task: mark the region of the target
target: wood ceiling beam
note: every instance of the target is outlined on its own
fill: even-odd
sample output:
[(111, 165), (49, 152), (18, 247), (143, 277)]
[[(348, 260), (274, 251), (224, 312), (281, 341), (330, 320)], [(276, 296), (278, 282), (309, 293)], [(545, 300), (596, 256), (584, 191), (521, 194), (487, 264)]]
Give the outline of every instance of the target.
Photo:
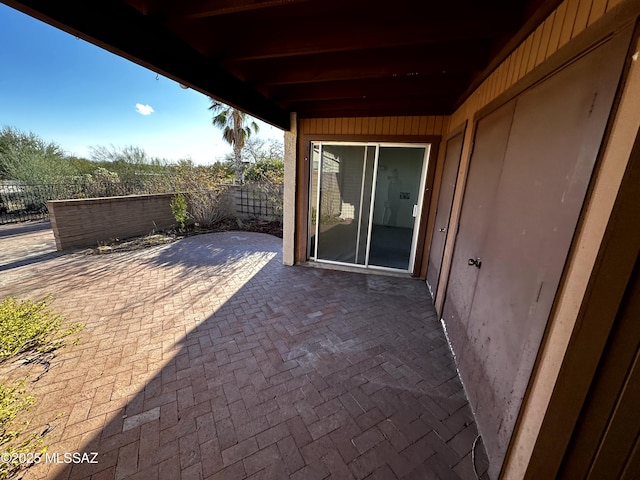
[(206, 95), (214, 97), (280, 128), (289, 129), (290, 113), (282, 109), (211, 61), (203, 57), (192, 48), (178, 40), (150, 18), (143, 15), (136, 9), (119, 1), (103, 0), (59, 0), (54, 2), (47, 0), (2, 0), (8, 5), (54, 26), (86, 40), (127, 59), (191, 87)]
[(488, 61), (487, 51), (490, 46), (488, 42), (461, 42), (445, 46), (427, 47), (411, 47), (396, 49), (371, 50), (314, 55), (301, 58), (295, 57), (247, 62), (224, 63), (223, 66), (250, 83), (268, 86), (379, 78), (388, 78), (409, 73), (417, 73), (421, 75), (460, 74), (481, 71)]
[(451, 108), (455, 98), (446, 96), (434, 96), (421, 99), (408, 99), (401, 101), (396, 100), (360, 101), (327, 101), (308, 103), (303, 102), (291, 105), (298, 114), (299, 118), (355, 117), (375, 116), (447, 115), (451, 113)]
[(407, 75), (408, 76), (385, 79), (378, 79), (336, 82), (312, 83), (273, 88), (267, 96), (277, 102), (287, 104), (301, 102), (326, 100), (377, 99), (416, 97), (442, 95), (455, 96), (467, 86), (469, 75), (437, 75), (433, 76)]
[[(507, 40), (519, 29), (526, 6), (541, 5), (527, 24), (528, 29), (546, 11), (561, 0), (494, 0), (479, 4), (472, 0), (462, 0), (437, 4), (415, 0), (399, 0), (381, 7), (366, 0), (188, 0), (181, 2), (160, 0), (0, 0), (9, 5), (99, 46), (236, 107), (281, 128), (289, 128), (289, 110), (297, 110), (305, 116), (449, 114), (468, 83), (447, 82), (439, 75), (461, 77), (477, 74), (489, 63), (488, 52), (506, 43), (502, 56), (518, 39)], [(240, 24), (244, 33), (237, 35)]]
[[(491, 34), (484, 27), (475, 23), (462, 30), (454, 30), (452, 26), (441, 26), (422, 27), (429, 29), (427, 33), (419, 30), (417, 26), (406, 26), (412, 30), (406, 31), (402, 27), (394, 26), (383, 37), (375, 30), (363, 30), (359, 32), (341, 31), (328, 37), (322, 35), (308, 34), (293, 41), (293, 36), (289, 38), (277, 36), (273, 36), (253, 47), (232, 47), (222, 55), (223, 60), (241, 61), (312, 55), (337, 52), (362, 51), (371, 48), (400, 48), (408, 46), (442, 44), (463, 40), (490, 38)], [(495, 29), (504, 28), (505, 23), (495, 24)]]
[(455, 4), (426, 2), (419, 0), (397, 0), (392, 4), (383, 4), (369, 0), (296, 0), (182, 0), (178, 3), (174, 0), (124, 0), (129, 3), (143, 6), (145, 14), (169, 18), (177, 22), (187, 22), (191, 20), (211, 19), (215, 21), (226, 22), (226, 18), (215, 18), (233, 14), (242, 14), (242, 22), (247, 24), (274, 23), (285, 20), (291, 24), (304, 20), (304, 18), (337, 19), (341, 17), (348, 17), (355, 21), (362, 18), (368, 12), (384, 12), (385, 16), (402, 14), (407, 17), (406, 12), (411, 12), (411, 15), (426, 17), (431, 16), (441, 16), (450, 17), (462, 12), (473, 12), (482, 16), (508, 11), (522, 13), (520, 2), (483, 2), (480, 7), (475, 0), (456, 0)]
[[(206, 55), (224, 62), (235, 62), (353, 51), (364, 51), (368, 49), (397, 48), (421, 45), (444, 45), (449, 42), (480, 41), (491, 39), (500, 34), (514, 33), (519, 25), (519, 15), (503, 13), (484, 18), (453, 18), (439, 19), (434, 17), (422, 18), (387, 18), (376, 17), (356, 19), (349, 18), (327, 19), (324, 24), (322, 18), (307, 18), (303, 21), (284, 25), (259, 23), (243, 25), (252, 35), (238, 36), (231, 25), (215, 25), (208, 22), (191, 22), (181, 25), (171, 25), (172, 30)], [(329, 32), (322, 25), (331, 25)], [(212, 39), (211, 31), (217, 32)], [(224, 39), (234, 38), (233, 42)]]
[(254, 11), (275, 7), (290, 6), (296, 4), (305, 3), (311, 0), (209, 0), (203, 1), (180, 2), (171, 10), (171, 14), (179, 18), (188, 20), (206, 18), (224, 15)]

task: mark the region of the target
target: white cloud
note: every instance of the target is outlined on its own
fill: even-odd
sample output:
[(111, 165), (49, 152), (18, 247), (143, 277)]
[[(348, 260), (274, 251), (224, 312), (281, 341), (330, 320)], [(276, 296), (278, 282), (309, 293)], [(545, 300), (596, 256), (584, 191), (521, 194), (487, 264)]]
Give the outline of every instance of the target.
[(141, 114), (146, 116), (152, 114), (150, 113), (154, 113), (154, 109), (149, 105), (145, 105), (138, 103), (136, 105), (136, 111)]

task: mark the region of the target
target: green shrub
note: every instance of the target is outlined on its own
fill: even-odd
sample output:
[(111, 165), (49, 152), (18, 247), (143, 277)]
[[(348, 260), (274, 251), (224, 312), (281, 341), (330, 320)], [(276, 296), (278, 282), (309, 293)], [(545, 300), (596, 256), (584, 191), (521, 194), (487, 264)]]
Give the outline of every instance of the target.
[(34, 184), (53, 183), (75, 174), (76, 170), (72, 164), (66, 160), (63, 149), (57, 143), (45, 141), (33, 132), (26, 133), (12, 127), (6, 126), (0, 129), (0, 178), (12, 179)]
[(0, 362), (17, 355), (30, 354), (43, 354), (51, 352), (60, 348), (66, 344), (65, 338), (75, 333), (84, 326), (78, 323), (72, 325), (67, 329), (61, 330), (61, 316), (54, 313), (47, 307), (52, 297), (48, 296), (37, 302), (27, 300), (20, 302), (11, 297), (6, 298), (0, 305)]
[(284, 162), (279, 159), (273, 159), (265, 159), (259, 160), (249, 166), (244, 173), (245, 180), (257, 182), (266, 182), (280, 184), (284, 181)]
[(189, 214), (187, 210), (187, 204), (186, 197), (178, 189), (177, 193), (172, 199), (171, 203), (171, 207), (172, 213), (174, 217), (180, 228), (180, 229), (184, 229), (189, 218)]

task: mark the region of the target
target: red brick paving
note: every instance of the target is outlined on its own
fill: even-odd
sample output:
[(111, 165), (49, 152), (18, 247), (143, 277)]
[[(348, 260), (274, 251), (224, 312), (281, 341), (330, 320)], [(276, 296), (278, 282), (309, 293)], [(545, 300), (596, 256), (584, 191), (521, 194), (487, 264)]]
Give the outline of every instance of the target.
[[(32, 416), (43, 424), (63, 412), (48, 438), (50, 452), (99, 452), (98, 464), (41, 464), (32, 468), (25, 478), (76, 479), (242, 479), (377, 479), (416, 478), (474, 479), (471, 450), (477, 431), (425, 284), (411, 279), (281, 265), (281, 239), (262, 234), (230, 232), (197, 236), (148, 250), (99, 256), (39, 254), (32, 263), (4, 259), (4, 269), (0, 264), (0, 285), (4, 295), (36, 299), (50, 292), (57, 296), (53, 306), (71, 321), (85, 322), (81, 343), (62, 350), (53, 369), (32, 387), (38, 402)], [(0, 236), (0, 251), (12, 248), (24, 252), (29, 241), (51, 242), (49, 230), (32, 233)], [(475, 461), (485, 473), (486, 457), (479, 443)]]

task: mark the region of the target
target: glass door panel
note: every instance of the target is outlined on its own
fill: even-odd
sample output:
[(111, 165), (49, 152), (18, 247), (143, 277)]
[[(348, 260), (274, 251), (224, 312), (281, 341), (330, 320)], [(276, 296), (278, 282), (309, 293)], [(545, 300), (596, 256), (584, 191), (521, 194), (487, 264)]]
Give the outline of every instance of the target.
[(417, 213), (420, 207), (426, 147), (356, 144), (319, 143), (312, 143), (311, 160), (309, 226), (309, 257), (318, 261), (333, 262), (356, 265), (382, 267), (409, 271), (415, 254)]
[(399, 269), (409, 270), (412, 257), (412, 249), (416, 219), (421, 199), (421, 182), (425, 151), (425, 147), (403, 147), (381, 146), (379, 149), (377, 174), (375, 183), (374, 204), (370, 236), (369, 265)]
[(358, 250), (356, 256), (356, 263), (362, 265), (366, 265), (369, 228), (371, 202), (371, 198), (373, 186), (376, 150), (376, 146), (368, 146), (363, 170), (361, 204), (358, 239), (359, 237)]
[(366, 147), (362, 145), (332, 145), (322, 144), (320, 150), (318, 207), (315, 221), (317, 221), (317, 259), (346, 263), (357, 263), (357, 257), (360, 253), (361, 227), (361, 214), (363, 178), (366, 160)]

